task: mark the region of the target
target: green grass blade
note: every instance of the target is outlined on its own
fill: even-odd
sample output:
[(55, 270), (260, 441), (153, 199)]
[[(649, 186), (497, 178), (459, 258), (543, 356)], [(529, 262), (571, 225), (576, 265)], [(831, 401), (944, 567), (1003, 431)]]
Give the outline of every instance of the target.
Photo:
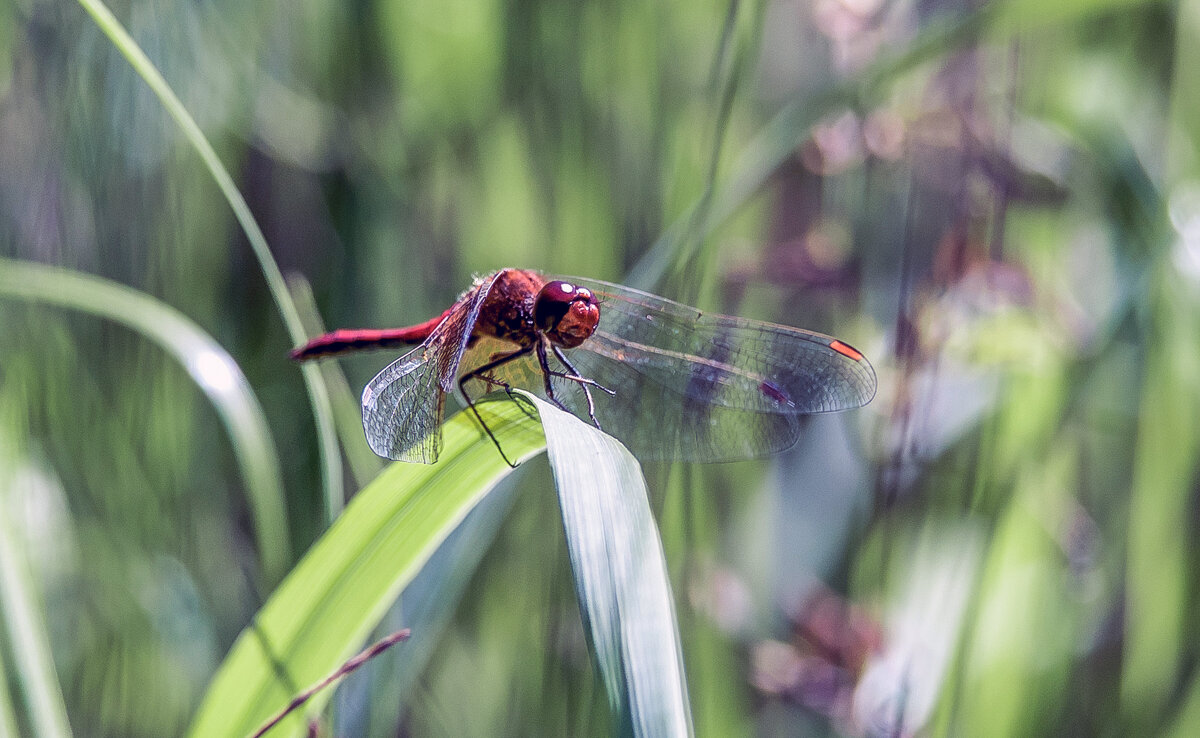
[[(212, 684), (192, 726), (192, 735), (237, 735), (251, 731), (295, 693), (332, 671), (358, 648), (394, 600), (467, 513), (510, 471), (468, 414), (462, 413), (446, 423), (443, 454), (437, 465), (394, 464), (358, 494), (342, 516), (305, 557), (238, 640)], [(533, 398), (546, 429), (582, 611), (612, 704), (629, 733), (646, 736), (691, 734), (691, 723), (673, 602), (659, 538), (650, 513), (639, 464), (619, 443), (574, 417)], [(516, 402), (481, 402), (488, 424), (511, 457), (524, 459), (540, 451), (546, 443), (533, 420)], [(304, 716), (297, 714), (278, 735), (294, 735), (305, 729)], [(331, 695), (315, 697), (308, 709), (319, 711)]]
[[(149, 59), (103, 3), (99, 0), (78, 0), (101, 30), (153, 91), (200, 157), (230, 205), (252, 248), (293, 343), (300, 344), (306, 337), (298, 311), (291, 298), (284, 279), (272, 256), (266, 240), (232, 178), (193, 118)], [(341, 458), (338, 447), (330, 399), (318, 368), (311, 364), (301, 367), (316, 421), (321, 459), (327, 519), (332, 520), (340, 510), (344, 499)]]
[(254, 522), (264, 578), (268, 584), (279, 581), (291, 560), (282, 478), (273, 438), (262, 410), (243, 373), (227, 352), (198, 326), (169, 305), (123, 285), (94, 276), (31, 263), (0, 259), (0, 297), (15, 298), (73, 309), (118, 322), (154, 341), (181, 363), (212, 404), (225, 427), (240, 469)]
[[(17, 729), (15, 712), (8, 690), (0, 690), (0, 736), (16, 736), (19, 734)], [(0, 680), (4, 683), (9, 683), (8, 677), (2, 662), (0, 662)]]
[(645, 482), (638, 462), (618, 441), (576, 418), (536, 398), (547, 440), (548, 455), (556, 481), (579, 603), (611, 703), (625, 731), (640, 736), (679, 736), (693, 733), (674, 604), (662, 546), (649, 506)]
[(1200, 305), (1186, 297), (1193, 287), (1164, 267), (1154, 293), (1154, 322), (1147, 353), (1128, 518), (1128, 553), (1126, 578), (1124, 668), (1121, 677), (1122, 708), (1129, 726), (1142, 730), (1165, 708), (1182, 673), (1189, 640), (1194, 638), (1193, 624), (1189, 624), (1189, 562), (1194, 501), (1200, 458), (1200, 392), (1196, 388), (1196, 377), (1200, 375), (1200, 348), (1195, 341), (1200, 329)]
[[(49, 637), (37, 588), (31, 579), (28, 564), (16, 542), (11, 519), (5, 514), (0, 514), (0, 614), (9, 636), (7, 640), (17, 672), (12, 683), (21, 687), (28, 707), (29, 725), (37, 735), (54, 737), (71, 735), (65, 704), (53, 662)], [(16, 461), (11, 453), (0, 456), (0, 507), (9, 510), (14, 509), (7, 497), (18, 492), (13, 484), (16, 470), (10, 466)], [(0, 711), (0, 732), (13, 724), (12, 705), (8, 700), (7, 689), (0, 689), (3, 695)]]
[[(327, 675), (358, 649), (395, 599), (452, 530), (497, 483), (512, 471), (467, 412), (444, 423), (444, 446), (437, 465), (395, 463), (357, 494), (339, 519), (303, 558), (236, 642), (211, 685), (190, 729), (193, 736), (247, 735), (300, 691)], [(513, 401), (483, 401), (477, 405), (499, 442), (513, 460), (528, 458), (544, 449), (544, 440), (535, 421)], [(272, 736), (297, 735), (305, 729), (304, 714), (298, 713), (272, 731)], [(310, 701), (308, 710), (320, 710), (334, 690), (327, 690)]]
[[(382, 471), (385, 460), (375, 455), (363, 441), (363, 430), (359, 390), (352, 389), (340, 364), (334, 361), (315, 362), (320, 370), (329, 395), (337, 432), (353, 480), (360, 489)], [(288, 280), (289, 291), (301, 314), (307, 335), (319, 335), (327, 331), (321, 319), (310, 284), (303, 276), (289, 273)]]

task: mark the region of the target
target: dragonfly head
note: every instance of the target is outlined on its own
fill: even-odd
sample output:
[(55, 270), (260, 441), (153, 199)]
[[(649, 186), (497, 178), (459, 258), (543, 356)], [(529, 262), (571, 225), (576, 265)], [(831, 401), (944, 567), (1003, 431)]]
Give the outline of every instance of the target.
[(573, 348), (579, 345), (593, 334), (599, 322), (599, 304), (592, 290), (559, 280), (555, 280), (544, 284), (534, 303), (534, 319), (537, 329), (548, 336), (553, 342), (566, 348)]

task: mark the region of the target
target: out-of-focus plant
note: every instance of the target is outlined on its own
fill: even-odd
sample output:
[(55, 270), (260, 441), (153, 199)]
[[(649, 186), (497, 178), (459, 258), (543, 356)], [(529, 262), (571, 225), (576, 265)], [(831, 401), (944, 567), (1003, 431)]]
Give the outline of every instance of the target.
[[(107, 277), (180, 310), (226, 348), (258, 396), (278, 446), (291, 549), (302, 552), (323, 530), (337, 484), (330, 432), (317, 441), (300, 376), (284, 359), (293, 340), (224, 200), (230, 186), (243, 196), (282, 270), (304, 273), (327, 325), (409, 324), (441, 311), (473, 273), (513, 265), (637, 282), (708, 307), (845, 335), (869, 355), (881, 375), (881, 394), (864, 413), (814, 421), (796, 450), (769, 463), (647, 470), (675, 592), (693, 716), (698, 734), (1194, 734), (1200, 727), (1195, 627), (1198, 358), (1196, 2), (936, 3), (830, 0), (812, 3), (416, 3), (393, 0), (355, 5), (314, 0), (297, 4), (130, 3), (116, 12), (231, 174), (223, 196), (161, 104), (75, 5), (0, 4), (0, 254)], [(260, 572), (241, 457), (183, 368), (124, 328), (82, 315), (0, 299), (0, 436), (7, 469), (24, 469), (3, 513), (41, 628), (6, 630), (4, 669), (11, 684), (42, 674), (0, 702), (0, 726), (75, 730), (127, 735), (177, 734), (186, 726), (230, 645), (271, 593)], [(336, 733), (581, 734), (610, 730), (606, 691), (591, 666), (546, 470), (528, 467), (469, 518), (383, 620), (388, 629), (414, 625), (414, 639), (351, 676), (330, 703)], [(388, 358), (360, 357), (328, 368), (356, 482), (376, 473), (355, 435), (352, 395)], [(442, 637), (420, 643), (418, 621)]]

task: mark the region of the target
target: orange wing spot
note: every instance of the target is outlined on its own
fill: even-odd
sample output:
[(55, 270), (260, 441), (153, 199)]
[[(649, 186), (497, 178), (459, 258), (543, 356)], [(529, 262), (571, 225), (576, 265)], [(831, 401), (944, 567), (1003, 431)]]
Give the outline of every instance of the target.
[(833, 340), (830, 345), (831, 349), (855, 361), (862, 361), (864, 357), (859, 351), (848, 345), (838, 340)]

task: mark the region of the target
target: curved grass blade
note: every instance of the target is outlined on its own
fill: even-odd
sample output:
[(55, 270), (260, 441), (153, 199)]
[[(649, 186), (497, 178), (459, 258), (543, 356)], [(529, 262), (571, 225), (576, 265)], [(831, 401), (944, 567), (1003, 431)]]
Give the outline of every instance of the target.
[[(0, 613), (15, 671), (12, 682), (4, 678), (4, 668), (0, 667), (0, 727), (0, 735), (18, 735), (14, 727), (16, 721), (12, 703), (8, 700), (8, 689), (20, 687), (28, 715), (28, 727), (38, 735), (54, 737), (71, 735), (64, 699), (56, 672), (39, 589), (32, 579), (30, 567), (13, 529), (13, 521), (5, 514), (0, 514)], [(0, 509), (13, 510), (8, 496), (22, 494), (17, 477), (16, 465), (21, 462), (12, 451), (11, 439), (0, 437)]]
[[(355, 496), (342, 515), (305, 556), (238, 639), (211, 684), (189, 732), (194, 736), (247, 735), (301, 690), (329, 673), (357, 650), (393, 602), (447, 536), (491, 489), (512, 471), (467, 412), (458, 414), (443, 425), (443, 449), (437, 465), (394, 463)], [(545, 448), (539, 425), (522, 407), (502, 396), (477, 402), (477, 406), (510, 459), (525, 460)], [(291, 715), (270, 733), (272, 737), (301, 734), (305, 727), (303, 713)], [(314, 696), (307, 709), (320, 711), (331, 695), (327, 692)]]
[[(0, 690), (0, 735), (11, 736), (18, 735), (15, 713), (7, 690)], [(0, 678), (4, 683), (8, 683), (8, 679), (3, 664), (0, 662)], [(65, 706), (62, 713), (65, 715)]]
[[(198, 125), (149, 59), (101, 0), (79, 0), (80, 4), (92, 17), (97, 25), (152, 90), (179, 127), (184, 136), (197, 152), (232, 209), (252, 248), (293, 344), (300, 344), (306, 337), (298, 311), (289, 294), (283, 276), (273, 258), (266, 240), (232, 179)], [(307, 391), (314, 410), (321, 461), (327, 523), (341, 510), (344, 498), (341, 461), (330, 399), (318, 367), (310, 364), (301, 367)]]
[(648, 503), (645, 483), (639, 463), (616, 439), (529, 394), (537, 405), (545, 431), (549, 458), (556, 482), (580, 608), (611, 703), (624, 733), (640, 736), (682, 736), (693, 732), (674, 604), (661, 542)]
[(10, 297), (69, 308), (116, 321), (148, 337), (179, 361), (211, 402), (226, 429), (242, 475), (253, 519), (265, 583), (276, 583), (286, 571), (291, 555), (280, 469), (273, 440), (265, 416), (244, 375), (228, 353), (197, 325), (168, 305), (131, 288), (104, 279), (59, 268), (0, 258), (0, 297)]
[[(359, 489), (380, 473), (387, 460), (377, 457), (362, 440), (363, 432), (360, 392), (352, 389), (339, 362), (317, 362), (330, 397), (336, 429), (352, 478)], [(288, 274), (289, 291), (305, 324), (305, 334), (315, 336), (325, 333), (326, 329), (321, 320), (310, 284), (304, 277), (298, 274)]]

